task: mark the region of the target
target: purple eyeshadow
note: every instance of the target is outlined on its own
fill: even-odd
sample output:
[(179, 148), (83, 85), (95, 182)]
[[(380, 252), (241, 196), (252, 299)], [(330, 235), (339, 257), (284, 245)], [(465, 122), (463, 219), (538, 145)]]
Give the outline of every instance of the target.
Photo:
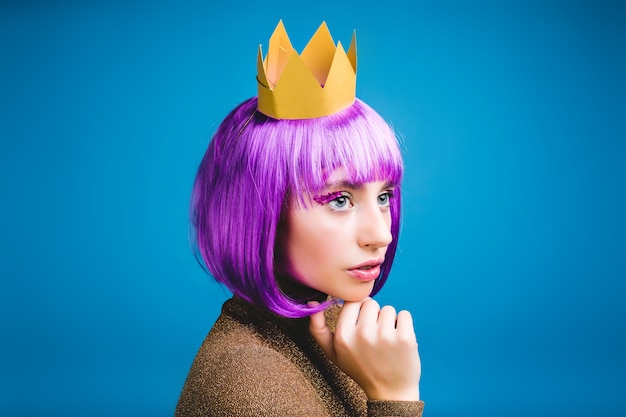
[(314, 197), (314, 202), (315, 200), (318, 204), (322, 205), (326, 204), (331, 201), (342, 195), (342, 191), (337, 191), (326, 194)]

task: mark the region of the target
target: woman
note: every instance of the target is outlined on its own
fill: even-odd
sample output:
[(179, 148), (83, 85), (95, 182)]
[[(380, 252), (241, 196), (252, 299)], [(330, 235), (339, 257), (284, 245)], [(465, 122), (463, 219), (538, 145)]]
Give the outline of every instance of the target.
[(242, 103), (225, 118), (212, 140), (198, 170), (192, 197), (192, 218), (198, 255), (210, 274), (234, 293), (198, 352), (175, 410), (178, 416), (421, 416), (423, 404), (419, 399), (420, 362), (410, 313), (380, 306), (368, 296), (376, 294), (387, 279), (394, 258), (399, 229), (402, 161), (395, 134), (378, 114), (354, 96), (356, 55), (354, 39), (347, 53), (335, 45), (323, 23), (300, 56), (292, 48), (281, 21), (272, 36), (267, 58), (263, 61), (259, 51), (259, 95)]

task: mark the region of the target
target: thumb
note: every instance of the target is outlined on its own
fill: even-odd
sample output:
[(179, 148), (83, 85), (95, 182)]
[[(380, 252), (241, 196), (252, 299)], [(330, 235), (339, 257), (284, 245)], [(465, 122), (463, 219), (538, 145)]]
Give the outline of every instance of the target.
[[(334, 336), (333, 334), (327, 326), (324, 312), (323, 310), (311, 315), (309, 329), (310, 333), (331, 361), (335, 362)], [(316, 302), (310, 302), (308, 306), (315, 306), (319, 304)]]

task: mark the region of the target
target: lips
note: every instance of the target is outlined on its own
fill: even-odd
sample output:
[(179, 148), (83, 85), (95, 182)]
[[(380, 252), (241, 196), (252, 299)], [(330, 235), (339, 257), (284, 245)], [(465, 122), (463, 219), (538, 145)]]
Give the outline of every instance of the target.
[(354, 278), (360, 281), (368, 282), (377, 279), (380, 274), (380, 265), (382, 264), (382, 260), (373, 260), (358, 265), (349, 269), (348, 268), (348, 273)]

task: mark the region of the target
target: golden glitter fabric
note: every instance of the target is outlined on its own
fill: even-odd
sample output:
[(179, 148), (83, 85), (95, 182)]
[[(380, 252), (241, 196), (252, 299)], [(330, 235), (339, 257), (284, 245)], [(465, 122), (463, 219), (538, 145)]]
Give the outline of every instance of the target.
[[(287, 319), (253, 306), (237, 297), (224, 302), (221, 314), (199, 350), (188, 375), (175, 412), (175, 417), (301, 416), (330, 417), (421, 417), (424, 403), (420, 401), (368, 401), (364, 393), (357, 384), (330, 361), (308, 332), (309, 319)], [(326, 315), (330, 328), (334, 327), (336, 316), (336, 311)]]

